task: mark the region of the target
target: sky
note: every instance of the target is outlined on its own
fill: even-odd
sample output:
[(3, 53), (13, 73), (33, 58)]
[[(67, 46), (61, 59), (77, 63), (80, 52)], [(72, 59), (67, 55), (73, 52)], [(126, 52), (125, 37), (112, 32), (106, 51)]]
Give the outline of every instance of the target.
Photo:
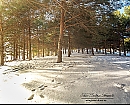
[(121, 12), (122, 14), (124, 11), (124, 7), (118, 10)]

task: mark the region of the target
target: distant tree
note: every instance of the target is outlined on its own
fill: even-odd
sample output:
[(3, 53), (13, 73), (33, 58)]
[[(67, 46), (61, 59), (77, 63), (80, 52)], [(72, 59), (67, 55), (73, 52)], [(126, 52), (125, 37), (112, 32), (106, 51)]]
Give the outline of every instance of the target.
[[(2, 11), (0, 10), (0, 65), (4, 65), (4, 41), (3, 41), (3, 37), (5, 37), (3, 36), (4, 34), (3, 34), (3, 28), (2, 27), (4, 27), (2, 26), (3, 21), (2, 21), (3, 18), (2, 18)], [(0, 8), (1, 9), (1, 8)]]
[(4, 48), (4, 29), (3, 31), (4, 23), (4, 12), (6, 8), (3, 1), (0, 1), (0, 66), (4, 65), (4, 59), (5, 55)]

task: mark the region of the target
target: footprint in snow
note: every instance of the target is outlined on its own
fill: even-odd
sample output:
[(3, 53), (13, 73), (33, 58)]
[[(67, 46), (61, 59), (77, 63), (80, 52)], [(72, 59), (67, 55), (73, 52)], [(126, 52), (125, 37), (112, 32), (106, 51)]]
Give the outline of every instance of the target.
[(113, 85), (120, 89), (123, 89), (124, 91), (126, 84), (122, 84), (116, 83)]
[(34, 96), (34, 94), (32, 94), (28, 99), (28, 100), (32, 100)]
[(41, 88), (45, 85), (41, 85), (37, 88)]
[(40, 88), (40, 90), (44, 90), (46, 86), (47, 88), (46, 84), (45, 86), (43, 85), (41, 85), (37, 88)]
[(42, 94), (38, 96), (42, 97), (40, 98), (44, 98), (44, 96)]

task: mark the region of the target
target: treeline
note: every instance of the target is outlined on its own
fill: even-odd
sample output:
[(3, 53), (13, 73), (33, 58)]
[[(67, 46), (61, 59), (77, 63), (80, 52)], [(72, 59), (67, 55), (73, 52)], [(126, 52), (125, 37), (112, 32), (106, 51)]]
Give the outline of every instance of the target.
[(29, 60), (36, 56), (41, 57), (48, 55), (53, 55), (58, 56), (57, 62), (62, 62), (62, 49), (67, 50), (70, 57), (72, 49), (92, 49), (92, 53), (94, 55), (93, 48), (100, 49), (105, 49), (105, 54), (107, 49), (113, 49), (113, 51), (117, 50), (126, 52), (125, 51), (129, 49), (129, 43), (125, 47), (124, 36), (129, 36), (129, 31), (126, 31), (126, 28), (129, 22), (129, 8), (126, 8), (126, 14), (120, 14), (119, 11), (113, 12), (118, 8), (113, 5), (116, 5), (114, 1), (109, 2), (109, 0), (5, 0), (1, 0), (0, 5), (0, 65), (4, 65), (4, 57), (11, 56), (10, 60), (16, 60), (20, 59), (24, 60), (28, 59)]

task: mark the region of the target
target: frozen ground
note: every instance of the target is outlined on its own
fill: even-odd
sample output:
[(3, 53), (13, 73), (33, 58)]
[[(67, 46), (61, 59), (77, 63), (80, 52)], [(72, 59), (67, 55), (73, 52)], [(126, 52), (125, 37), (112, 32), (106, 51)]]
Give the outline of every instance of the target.
[(63, 63), (56, 63), (57, 57), (55, 56), (40, 58), (36, 58), (30, 61), (18, 61), (8, 62), (3, 66), (0, 67), (0, 103), (27, 103), (25, 104), (31, 103), (54, 104), (60, 103), (63, 104), (87, 104), (85, 103), (94, 104), (130, 104), (130, 58), (128, 55), (127, 57), (115, 55), (109, 55), (97, 54), (94, 56), (74, 52), (69, 58), (67, 55), (63, 55)]

